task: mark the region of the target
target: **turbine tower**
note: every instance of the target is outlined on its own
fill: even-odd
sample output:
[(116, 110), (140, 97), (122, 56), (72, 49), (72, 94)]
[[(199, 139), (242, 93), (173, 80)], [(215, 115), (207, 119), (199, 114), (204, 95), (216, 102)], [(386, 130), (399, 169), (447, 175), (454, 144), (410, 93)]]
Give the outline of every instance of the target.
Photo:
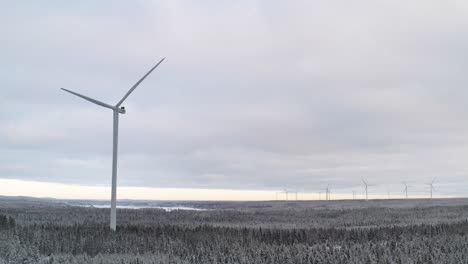
[(366, 202), (368, 199), (368, 187), (372, 186), (376, 186), (375, 185), (371, 185), (367, 183), (367, 180), (366, 182), (363, 178), (362, 181), (364, 185), (366, 197)]
[(429, 183), (426, 183), (426, 186), (427, 184), (430, 188), (430, 199), (434, 198), (433, 197), (433, 191), (435, 190), (434, 185), (434, 181), (435, 183), (436, 178), (432, 178), (434, 179)]
[(115, 106), (110, 105), (91, 98), (69, 90), (62, 88), (61, 89), (67, 92), (82, 98), (103, 107), (111, 109), (113, 112), (113, 147), (112, 170), (112, 185), (111, 202), (110, 225), (110, 229), (114, 231), (116, 230), (116, 197), (117, 175), (117, 165), (118, 143), (118, 120), (119, 114), (125, 114), (126, 112), (125, 107), (120, 107), (125, 100), (136, 88), (151, 72), (163, 62), (165, 58), (163, 58), (153, 67), (139, 80), (137, 81), (123, 97)]

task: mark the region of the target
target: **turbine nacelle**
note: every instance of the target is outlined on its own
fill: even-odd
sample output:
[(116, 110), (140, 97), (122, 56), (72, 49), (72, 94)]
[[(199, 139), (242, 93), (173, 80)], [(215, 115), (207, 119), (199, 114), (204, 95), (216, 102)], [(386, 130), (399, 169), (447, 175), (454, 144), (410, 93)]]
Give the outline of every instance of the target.
[(119, 108), (116, 107), (117, 113), (118, 112), (121, 114), (125, 114), (126, 112), (126, 111), (125, 107), (121, 107)]

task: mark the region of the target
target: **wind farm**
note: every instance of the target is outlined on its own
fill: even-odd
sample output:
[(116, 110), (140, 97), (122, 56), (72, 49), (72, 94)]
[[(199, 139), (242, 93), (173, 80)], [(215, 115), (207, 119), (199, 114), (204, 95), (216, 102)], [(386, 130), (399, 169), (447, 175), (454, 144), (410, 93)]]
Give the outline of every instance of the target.
[[(431, 182), (418, 185), (411, 185), (406, 182), (402, 182), (403, 188), (402, 190), (396, 187), (393, 190), (388, 187), (388, 183), (386, 189), (380, 189), (369, 195), (369, 187), (376, 187), (377, 185), (373, 184), (369, 184), (367, 180), (361, 178), (363, 192), (361, 193), (354, 190), (342, 189), (336, 193), (336, 201), (355, 200), (359, 201), (362, 200), (366, 201), (373, 200), (403, 200), (412, 199), (416, 200), (433, 199), (436, 190), (435, 186), (436, 178), (433, 178)], [(317, 191), (304, 189), (302, 193), (302, 199), (297, 199), (299, 191), (293, 191), (286, 189), (275, 191), (275, 200), (282, 200), (309, 201), (322, 200), (322, 194), (324, 194), (323, 200), (328, 201), (332, 200), (331, 191), (331, 185), (327, 184), (325, 188)], [(295, 199), (290, 199), (290, 194), (295, 194)], [(447, 197), (443, 196), (438, 196), (438, 198), (455, 198), (453, 197)], [(402, 193), (402, 195), (392, 195), (391, 193)], [(284, 199), (278, 199), (279, 195), (283, 195)], [(410, 192), (411, 189), (415, 189), (414, 194)], [(428, 194), (425, 193), (427, 189)]]
[(20, 1), (3, 1), (0, 16), (1, 41), (0, 152), (0, 264), (350, 264), (468, 264), (468, 247), (468, 111), (467, 68), (468, 5), (461, 1), (327, 1), (82, 1), (44, 1), (25, 4)]

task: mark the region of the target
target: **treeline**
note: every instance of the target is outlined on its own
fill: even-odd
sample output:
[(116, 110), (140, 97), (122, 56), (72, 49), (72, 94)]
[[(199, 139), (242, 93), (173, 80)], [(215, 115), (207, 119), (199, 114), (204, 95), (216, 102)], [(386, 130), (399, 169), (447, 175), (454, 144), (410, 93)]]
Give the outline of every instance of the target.
[(280, 263), (288, 264), (297, 263), (330, 264), (357, 263), (368, 264), (372, 263), (383, 264), (403, 263), (420, 264), (453, 264), (468, 263), (468, 221), (429, 225), (389, 226), (370, 228), (304, 228), (294, 229), (250, 227), (246, 228), (204, 225), (192, 227), (173, 225), (156, 225), (152, 226), (130, 225), (118, 226), (117, 232), (111, 232), (105, 224), (78, 224), (70, 226), (58, 225), (53, 223), (18, 226), (5, 225), (0, 231), (0, 258), (7, 263), (53, 263), (197, 263)]

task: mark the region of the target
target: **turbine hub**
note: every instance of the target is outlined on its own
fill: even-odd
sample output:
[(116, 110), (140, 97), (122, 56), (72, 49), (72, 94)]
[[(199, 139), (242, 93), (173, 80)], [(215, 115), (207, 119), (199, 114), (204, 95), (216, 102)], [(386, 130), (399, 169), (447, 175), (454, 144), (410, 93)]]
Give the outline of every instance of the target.
[(125, 107), (120, 107), (119, 109), (118, 107), (118, 112), (122, 114), (125, 114), (126, 112)]

